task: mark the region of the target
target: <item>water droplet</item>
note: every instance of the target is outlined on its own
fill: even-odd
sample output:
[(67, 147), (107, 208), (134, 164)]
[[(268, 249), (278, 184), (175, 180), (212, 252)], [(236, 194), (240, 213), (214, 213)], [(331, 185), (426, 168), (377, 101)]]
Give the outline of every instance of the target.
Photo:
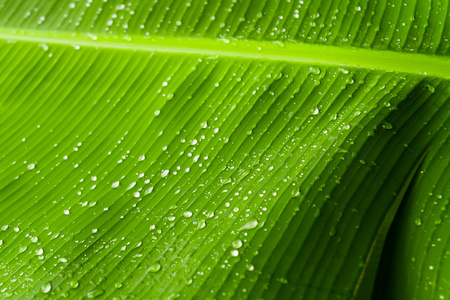
[(332, 227), (329, 232), (329, 233), (330, 236), (334, 236), (336, 234), (336, 230), (335, 227)]
[(37, 256), (41, 256), (44, 252), (45, 251), (41, 248), (37, 250), (36, 249), (36, 254)]
[(318, 115), (320, 111), (319, 112), (319, 108), (315, 107), (317, 108), (312, 109), (311, 112), (312, 115)]
[(389, 130), (393, 128), (393, 125), (390, 123), (386, 121), (383, 121), (382, 123), (382, 127), (385, 129)]
[(157, 272), (161, 269), (161, 265), (158, 263), (155, 264), (149, 267), (148, 271), (152, 273), (156, 273)]
[(300, 190), (298, 189), (294, 189), (293, 191), (292, 189), (291, 195), (292, 197), (296, 197), (300, 195)]
[(26, 167), (30, 170), (31, 170), (35, 168), (35, 164), (30, 164)]
[(232, 242), (232, 246), (237, 249), (240, 249), (238, 248), (242, 247), (242, 241), (240, 240), (236, 240)]
[(169, 174), (169, 170), (163, 170), (161, 174), (161, 177), (164, 178)]
[(47, 283), (41, 286), (41, 292), (44, 293), (49, 293), (52, 288), (52, 286), (50, 282), (48, 283)]
[(423, 223), (422, 222), (421, 218), (417, 218), (416, 220), (415, 218), (415, 223), (418, 227), (419, 226)]
[(206, 227), (206, 222), (205, 220), (201, 220), (199, 221), (198, 222), (198, 227), (196, 228), (201, 229), (202, 229)]
[(146, 156), (145, 158), (145, 155), (141, 155), (139, 158), (139, 161), (141, 161), (145, 160)]
[(237, 257), (239, 255), (239, 251), (237, 250), (233, 250), (232, 249), (231, 254), (233, 257)]
[(75, 280), (72, 281), (71, 280), (69, 284), (71, 288), (77, 288), (79, 286), (79, 282)]
[(133, 182), (129, 184), (127, 188), (127, 191), (133, 188), (136, 184), (136, 182)]
[(316, 75), (320, 74), (321, 71), (319, 67), (313, 67), (315, 66), (309, 68), (309, 72)]
[(44, 51), (48, 51), (49, 48), (47, 44), (45, 43), (40, 43), (39, 45)]
[(183, 214), (184, 217), (188, 218), (192, 216), (192, 212), (188, 211), (185, 211)]
[(119, 181), (114, 182), (111, 186), (113, 187), (111, 188), (117, 188), (119, 185)]
[(95, 289), (87, 293), (87, 298), (95, 298), (103, 294), (104, 294), (104, 290), (100, 289)]
[(256, 228), (258, 224), (258, 221), (256, 220), (252, 220), (248, 222), (241, 227), (240, 230), (248, 230)]

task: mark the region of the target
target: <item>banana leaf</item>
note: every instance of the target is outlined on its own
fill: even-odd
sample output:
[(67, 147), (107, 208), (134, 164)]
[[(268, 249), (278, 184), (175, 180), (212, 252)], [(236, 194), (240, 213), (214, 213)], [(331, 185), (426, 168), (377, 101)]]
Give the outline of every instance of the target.
[(0, 298), (18, 299), (371, 299), (447, 299), (450, 295), (449, 233), (448, 204), (450, 198), (449, 163), (450, 73), (450, 13), (448, 1), (290, 0), (125, 0), (0, 0)]

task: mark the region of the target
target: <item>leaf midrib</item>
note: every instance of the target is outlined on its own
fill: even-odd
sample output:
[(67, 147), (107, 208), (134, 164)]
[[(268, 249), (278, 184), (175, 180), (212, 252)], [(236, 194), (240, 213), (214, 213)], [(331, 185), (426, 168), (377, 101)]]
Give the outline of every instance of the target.
[(389, 72), (395, 72), (438, 77), (450, 80), (450, 57), (412, 53), (407, 53), (350, 47), (331, 46), (316, 44), (307, 44), (289, 43), (235, 39), (216, 39), (183, 37), (179, 38), (169, 37), (111, 36), (61, 32), (51, 32), (35, 30), (16, 30), (8, 28), (0, 28), (0, 39), (11, 41), (20, 41), (88, 47), (116, 49), (139, 51), (174, 53), (212, 56), (237, 57), (262, 60), (272, 60), (316, 65), (339, 66), (344, 67), (372, 69)]

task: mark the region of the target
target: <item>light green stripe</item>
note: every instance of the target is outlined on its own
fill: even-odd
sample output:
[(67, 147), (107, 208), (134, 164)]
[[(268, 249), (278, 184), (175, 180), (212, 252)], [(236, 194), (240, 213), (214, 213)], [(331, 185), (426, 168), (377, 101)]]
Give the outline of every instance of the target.
[(353, 67), (432, 76), (450, 79), (450, 57), (409, 53), (405, 53), (348, 47), (342, 47), (308, 44), (304, 44), (223, 39), (219, 40), (199, 38), (186, 38), (132, 37), (128, 36), (122, 37), (84, 35), (59, 32), (27, 31), (18, 31), (6, 28), (0, 28), (0, 39), (35, 42), (53, 44), (59, 44), (118, 49), (149, 51), (235, 57), (305, 63), (323, 65), (335, 65), (345, 67)]

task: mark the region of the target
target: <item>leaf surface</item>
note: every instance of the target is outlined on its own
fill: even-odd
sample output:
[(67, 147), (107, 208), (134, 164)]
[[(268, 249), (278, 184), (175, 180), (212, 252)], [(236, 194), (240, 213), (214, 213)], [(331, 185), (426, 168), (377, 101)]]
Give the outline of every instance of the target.
[(447, 3), (418, 1), (414, 3), (376, 1), (126, 1), (1, 1), (0, 6), (0, 248), (0, 296), (18, 299), (68, 297), (72, 299), (125, 297), (145, 299), (351, 299), (382, 222), (424, 150), (439, 148), (449, 114), (450, 80)]

